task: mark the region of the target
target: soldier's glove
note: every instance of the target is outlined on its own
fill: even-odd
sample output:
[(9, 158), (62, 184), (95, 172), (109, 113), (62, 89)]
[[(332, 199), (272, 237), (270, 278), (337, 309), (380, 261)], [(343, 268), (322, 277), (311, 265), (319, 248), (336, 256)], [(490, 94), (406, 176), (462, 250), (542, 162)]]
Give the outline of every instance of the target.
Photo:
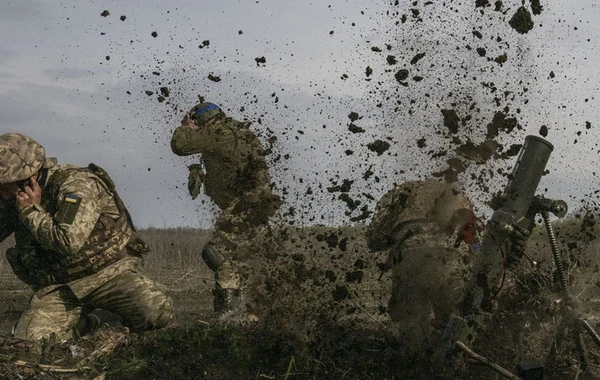
[(403, 259), (402, 254), (402, 243), (404, 242), (400, 242), (398, 243), (397, 243), (393, 246), (392, 247), (389, 252), (388, 261), (389, 266), (392, 267), (401, 263)]
[(401, 244), (395, 243), (388, 251), (387, 259), (385, 262), (381, 262), (377, 264), (381, 272), (380, 277), (386, 272), (390, 270), (395, 266), (399, 264), (403, 260), (402, 253)]
[(205, 175), (204, 169), (202, 164), (193, 164), (188, 167), (189, 171), (188, 182), (188, 189), (189, 193), (192, 197), (192, 199), (196, 199), (199, 194), (204, 181)]

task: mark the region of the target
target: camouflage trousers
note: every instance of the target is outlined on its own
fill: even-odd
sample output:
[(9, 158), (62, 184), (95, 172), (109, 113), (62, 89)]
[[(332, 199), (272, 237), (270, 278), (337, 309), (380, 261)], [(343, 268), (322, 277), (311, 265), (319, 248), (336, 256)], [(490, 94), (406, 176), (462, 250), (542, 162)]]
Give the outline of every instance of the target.
[(102, 309), (116, 314), (120, 316), (124, 325), (134, 330), (141, 330), (164, 327), (171, 319), (173, 314), (172, 300), (165, 294), (165, 287), (135, 270), (127, 270), (101, 284), (84, 297), (78, 298), (68, 285), (58, 287), (46, 294), (32, 296), (28, 308), (22, 315), (15, 328), (14, 338), (37, 341), (48, 337), (54, 332), (59, 340), (73, 338), (75, 334), (74, 328), (79, 321), (82, 315), (95, 309)]
[(233, 234), (219, 230), (215, 231), (211, 238), (204, 248), (203, 253), (211, 250), (211, 254), (219, 257), (221, 261), (217, 266), (212, 266), (215, 276), (215, 287), (218, 289), (240, 289), (245, 276), (247, 262), (253, 255), (258, 254), (266, 247), (256, 245), (260, 242), (267, 243), (260, 238), (268, 232), (268, 226), (263, 226), (259, 228), (255, 227), (244, 233)]
[(215, 231), (203, 250), (203, 257), (206, 263), (215, 272), (215, 288), (220, 289), (238, 289), (242, 287), (242, 283), (247, 272), (246, 262), (256, 255), (264, 255), (275, 254), (277, 244), (272, 237), (271, 229), (267, 223), (260, 223), (254, 224), (241, 216), (232, 214), (226, 211), (222, 213), (215, 225)]

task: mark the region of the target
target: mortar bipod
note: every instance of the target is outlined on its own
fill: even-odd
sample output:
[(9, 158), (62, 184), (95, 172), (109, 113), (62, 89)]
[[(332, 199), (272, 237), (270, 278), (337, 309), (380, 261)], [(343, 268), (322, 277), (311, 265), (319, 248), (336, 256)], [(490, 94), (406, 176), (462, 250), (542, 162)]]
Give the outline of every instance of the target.
[(583, 340), (582, 334), (584, 329), (589, 334), (596, 344), (600, 347), (600, 338), (597, 333), (589, 323), (578, 315), (577, 302), (571, 294), (569, 290), (568, 283), (563, 264), (560, 254), (555, 233), (549, 219), (549, 212), (560, 218), (565, 216), (568, 208), (565, 201), (548, 199), (542, 196), (535, 196), (527, 216), (533, 218), (537, 213), (541, 213), (546, 228), (554, 262), (560, 284), (562, 294), (565, 299), (566, 303), (565, 311), (566, 317), (570, 319), (569, 323), (573, 326), (573, 330), (576, 344), (584, 365), (584, 372), (588, 367), (590, 362), (587, 349)]

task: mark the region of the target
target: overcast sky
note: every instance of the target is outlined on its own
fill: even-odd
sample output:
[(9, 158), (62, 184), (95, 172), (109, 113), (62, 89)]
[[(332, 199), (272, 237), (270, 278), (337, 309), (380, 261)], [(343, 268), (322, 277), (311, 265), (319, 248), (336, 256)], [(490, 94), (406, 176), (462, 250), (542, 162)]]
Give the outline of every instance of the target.
[[(21, 132), (38, 140), (59, 161), (83, 166), (92, 161), (109, 171), (138, 225), (161, 227), (184, 226), (210, 228), (216, 214), (211, 201), (202, 195), (193, 202), (186, 192), (187, 166), (198, 159), (178, 157), (170, 152), (169, 139), (185, 111), (194, 105), (199, 94), (220, 105), (232, 118), (253, 120), (252, 128), (265, 143), (271, 135), (279, 139), (270, 160), (272, 177), (285, 200), (284, 211), (295, 207), (297, 223), (341, 224), (361, 212), (353, 211), (326, 188), (345, 179), (354, 180), (349, 196), (372, 209), (376, 200), (396, 182), (426, 177), (445, 166), (444, 159), (432, 160), (429, 152), (451, 147), (438, 132), (443, 129), (442, 109), (455, 109), (461, 118), (470, 116), (460, 137), (480, 141), (494, 113), (506, 107), (524, 129), (498, 138), (506, 145), (522, 143), (527, 134), (538, 135), (542, 125), (548, 126), (548, 140), (556, 146), (540, 188), (547, 196), (563, 198), (574, 210), (585, 195), (599, 188), (597, 173), (600, 135), (598, 117), (600, 8), (591, 0), (570, 3), (541, 1), (543, 12), (533, 16), (535, 27), (526, 34), (517, 33), (508, 23), (522, 1), (507, 0), (498, 12), (491, 6), (475, 8), (475, 0), (446, 2), (358, 0), (314, 1), (271, 0), (233, 1), (0, 1), (0, 132)], [(472, 196), (481, 203), (489, 197), (470, 178), (487, 171), (513, 167), (513, 160), (501, 160), (473, 166), (461, 177)], [(380, 155), (367, 148), (375, 140), (387, 141), (391, 147)], [(353, 134), (348, 129), (350, 111), (362, 116), (354, 123), (366, 132)], [(405, 87), (396, 81), (394, 75), (402, 67), (411, 72)], [(498, 176), (488, 180), (492, 190), (502, 189), (506, 180)], [(163, 103), (157, 100), (160, 87), (169, 87), (170, 95)], [(504, 53), (508, 59), (501, 65), (493, 60)], [(426, 53), (418, 62), (410, 63), (418, 53)], [(218, 83), (208, 79), (209, 74), (222, 78)], [(427, 147), (416, 145), (424, 137)], [(375, 174), (365, 179), (367, 169)], [(255, 61), (265, 56), (265, 64)]]

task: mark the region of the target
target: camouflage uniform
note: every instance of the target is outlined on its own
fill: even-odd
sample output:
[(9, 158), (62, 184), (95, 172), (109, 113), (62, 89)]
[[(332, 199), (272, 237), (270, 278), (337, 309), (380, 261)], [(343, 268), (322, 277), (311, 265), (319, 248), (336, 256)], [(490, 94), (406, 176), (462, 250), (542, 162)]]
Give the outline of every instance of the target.
[(460, 298), (461, 292), (469, 270), (469, 264), (472, 254), (472, 245), (478, 244), (478, 235), (476, 231), (476, 221), (470, 202), (460, 190), (445, 182), (428, 180), (407, 182), (396, 186), (381, 198), (377, 205), (372, 221), (367, 230), (367, 240), (370, 248), (376, 251), (389, 250), (389, 258), (384, 267), (392, 270), (392, 293), (388, 306), (388, 312), (393, 320), (402, 322), (402, 333), (407, 340), (415, 344), (423, 343), (425, 339), (430, 339), (434, 332), (443, 329)]
[[(203, 182), (205, 192), (222, 211), (216, 222), (214, 235), (203, 250), (203, 257), (208, 265), (215, 273), (216, 289), (240, 289), (240, 264), (257, 250), (251, 246), (257, 235), (268, 233), (268, 220), (281, 205), (280, 197), (272, 193), (265, 155), (267, 154), (257, 136), (247, 128), (249, 123), (240, 122), (223, 116), (222, 119), (209, 125), (198, 125), (200, 129), (194, 130), (185, 126), (178, 127), (174, 132), (171, 142), (172, 149), (175, 154), (183, 156), (202, 153), (202, 164), (190, 166), (190, 193), (195, 198), (199, 191), (199, 187)], [(200, 170), (201, 165), (205, 168), (206, 172)]]
[(108, 310), (121, 316), (124, 324), (134, 329), (158, 328), (167, 324), (173, 313), (171, 300), (165, 294), (163, 286), (141, 274), (142, 254), (147, 253), (147, 246), (136, 236), (131, 219), (116, 192), (113, 183), (103, 170), (92, 164), (89, 169), (78, 168), (70, 165), (58, 165), (54, 159), (45, 160), (38, 182), (42, 188), (41, 204), (30, 205), (19, 211), (15, 203), (4, 200), (0, 203), (0, 242), (15, 232), (16, 246), (7, 250), (7, 258), (17, 276), (34, 290), (29, 306), (19, 320), (15, 329), (15, 338), (39, 340), (55, 333), (59, 339), (67, 339), (73, 336), (75, 326), (83, 315), (97, 308)]

